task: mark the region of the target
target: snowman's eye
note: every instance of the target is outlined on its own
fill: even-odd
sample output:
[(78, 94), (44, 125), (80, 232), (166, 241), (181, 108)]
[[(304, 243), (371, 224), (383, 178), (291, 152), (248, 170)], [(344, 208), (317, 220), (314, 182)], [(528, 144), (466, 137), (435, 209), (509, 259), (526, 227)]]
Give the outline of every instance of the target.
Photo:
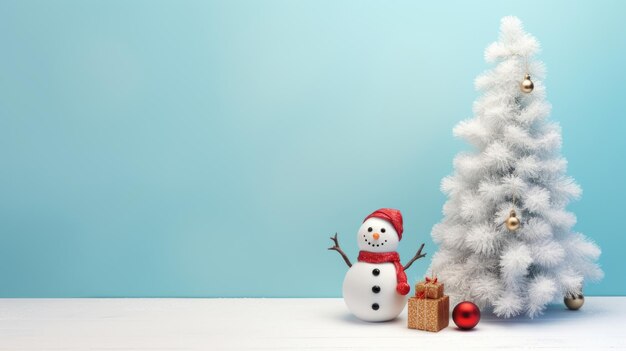
[(370, 226), (368, 229), (368, 232), (372, 232), (373, 230), (372, 226), (371, 228)]
[(386, 231), (386, 229), (385, 228), (381, 228), (381, 233), (385, 233)]

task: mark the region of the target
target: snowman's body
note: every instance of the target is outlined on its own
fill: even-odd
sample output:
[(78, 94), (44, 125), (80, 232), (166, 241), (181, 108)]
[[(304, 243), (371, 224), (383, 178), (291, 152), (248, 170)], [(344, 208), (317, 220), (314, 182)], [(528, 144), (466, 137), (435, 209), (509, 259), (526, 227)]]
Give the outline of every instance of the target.
[[(348, 308), (354, 315), (363, 320), (373, 322), (386, 321), (396, 318), (403, 310), (409, 296), (400, 294), (396, 291), (397, 279), (396, 269), (393, 263), (379, 263), (355, 262), (348, 271), (345, 277), (343, 285), (343, 297)], [(395, 252), (399, 242), (399, 238), (395, 229), (388, 221), (378, 218), (368, 218), (362, 225), (357, 234), (357, 240), (360, 250), (378, 253)]]
[(349, 310), (360, 319), (373, 322), (390, 320), (395, 318), (401, 313), (405, 306), (409, 295), (400, 295), (396, 290), (396, 271), (393, 263), (385, 263), (375, 264), (364, 262), (355, 262), (348, 271), (345, 277), (343, 285), (343, 294), (344, 300)]

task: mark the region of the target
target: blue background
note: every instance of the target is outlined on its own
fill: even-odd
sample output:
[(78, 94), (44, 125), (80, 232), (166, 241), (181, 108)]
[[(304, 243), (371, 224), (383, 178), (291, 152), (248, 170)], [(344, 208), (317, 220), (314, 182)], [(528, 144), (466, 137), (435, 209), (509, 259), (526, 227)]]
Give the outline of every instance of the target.
[[(265, 1), (180, 2), (162, 1), (0, 1), (0, 297), (165, 296), (269, 296), (276, 297), (339, 296), (346, 267), (337, 254), (326, 250), (335, 231), (352, 260), (357, 256), (355, 234), (364, 216), (379, 207), (395, 207), (404, 211), (406, 231), (399, 251), (406, 261), (424, 240), (428, 254), (435, 252), (429, 229), (440, 220), (445, 197), (438, 191), (441, 178), (451, 173), (453, 156), (468, 146), (451, 135), (456, 122), (472, 115), (474, 77), (490, 67), (483, 60), (483, 49), (497, 38), (500, 17), (514, 13), (544, 45), (540, 57), (548, 66), (548, 99), (554, 105), (552, 118), (563, 125), (564, 155), (569, 161), (569, 172), (584, 188), (583, 198), (569, 207), (580, 218), (576, 228), (600, 243), (606, 279), (585, 289), (588, 295), (626, 295), (624, 275), (625, 122), (626, 44), (625, 7), (617, 2), (507, 1), (461, 2)], [(431, 255), (407, 272), (411, 281), (423, 277)]]

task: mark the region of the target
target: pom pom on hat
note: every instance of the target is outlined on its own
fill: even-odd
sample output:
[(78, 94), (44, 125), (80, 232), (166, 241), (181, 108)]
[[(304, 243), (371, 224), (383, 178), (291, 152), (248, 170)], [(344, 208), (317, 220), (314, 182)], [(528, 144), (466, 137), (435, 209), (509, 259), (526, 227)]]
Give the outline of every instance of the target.
[(369, 215), (364, 219), (364, 223), (368, 218), (379, 218), (387, 221), (393, 226), (397, 233), (400, 241), (402, 239), (403, 227), (403, 221), (401, 212), (399, 210), (387, 208), (382, 208), (375, 211)]

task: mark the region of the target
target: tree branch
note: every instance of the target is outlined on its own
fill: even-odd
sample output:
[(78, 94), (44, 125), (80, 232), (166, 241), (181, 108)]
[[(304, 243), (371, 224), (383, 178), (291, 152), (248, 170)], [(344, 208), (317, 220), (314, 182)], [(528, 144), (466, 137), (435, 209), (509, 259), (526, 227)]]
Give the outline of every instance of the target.
[(422, 250), (425, 244), (423, 242), (415, 255), (403, 268), (405, 270), (406, 270), (418, 259), (426, 256), (426, 252), (422, 254)]
[(342, 257), (348, 266), (349, 267), (353, 266), (352, 265), (348, 257), (347, 256), (340, 247), (338, 241), (337, 237), (337, 233), (335, 233), (334, 237), (329, 238), (334, 242), (334, 246), (333, 246), (327, 249), (329, 250), (333, 250), (338, 252)]

